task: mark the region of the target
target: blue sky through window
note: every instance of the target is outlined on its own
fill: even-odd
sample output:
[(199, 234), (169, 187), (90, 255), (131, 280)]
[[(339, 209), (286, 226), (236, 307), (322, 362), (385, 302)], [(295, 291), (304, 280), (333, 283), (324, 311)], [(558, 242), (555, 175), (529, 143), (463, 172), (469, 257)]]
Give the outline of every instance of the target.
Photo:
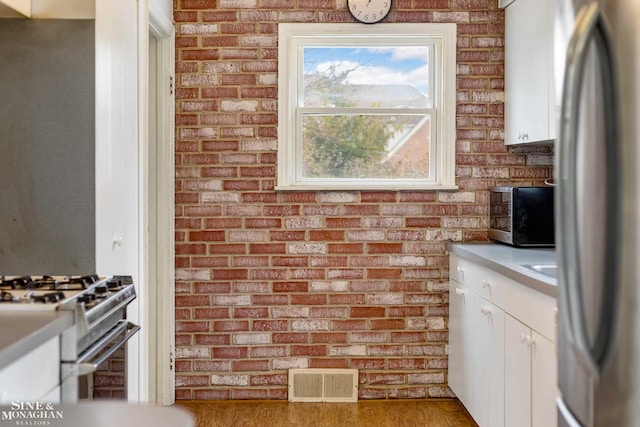
[(428, 61), (429, 47), (408, 46), (406, 47), (305, 47), (304, 52), (304, 71), (305, 75), (314, 74), (322, 74), (334, 66), (336, 71), (351, 70), (348, 76), (347, 83), (359, 85), (407, 85), (415, 88), (428, 97)]

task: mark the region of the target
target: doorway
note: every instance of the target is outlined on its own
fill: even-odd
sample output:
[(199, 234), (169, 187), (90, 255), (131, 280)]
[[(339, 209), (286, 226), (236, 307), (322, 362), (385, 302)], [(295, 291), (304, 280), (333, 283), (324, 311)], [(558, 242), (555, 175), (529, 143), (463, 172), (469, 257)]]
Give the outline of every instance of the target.
[(167, 405), (175, 402), (175, 386), (174, 355), (175, 351), (174, 304), (174, 122), (174, 50), (175, 40), (173, 24), (157, 12), (150, 3), (149, 9), (147, 143), (145, 156), (146, 170), (146, 202), (146, 230), (142, 230), (147, 253), (146, 266), (148, 305), (147, 319), (150, 330), (148, 337), (148, 400)]

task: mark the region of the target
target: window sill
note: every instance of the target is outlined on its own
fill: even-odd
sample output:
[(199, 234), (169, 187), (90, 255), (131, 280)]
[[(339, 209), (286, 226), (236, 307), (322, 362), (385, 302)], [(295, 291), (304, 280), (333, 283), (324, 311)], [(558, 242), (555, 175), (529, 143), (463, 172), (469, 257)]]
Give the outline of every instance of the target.
[(294, 185), (276, 185), (275, 191), (283, 192), (296, 191), (383, 191), (456, 191), (460, 188), (455, 185), (426, 185), (422, 184), (410, 185), (395, 185), (391, 184), (369, 185), (364, 186), (356, 183), (352, 184), (346, 184), (339, 185), (334, 184), (328, 185), (316, 184)]

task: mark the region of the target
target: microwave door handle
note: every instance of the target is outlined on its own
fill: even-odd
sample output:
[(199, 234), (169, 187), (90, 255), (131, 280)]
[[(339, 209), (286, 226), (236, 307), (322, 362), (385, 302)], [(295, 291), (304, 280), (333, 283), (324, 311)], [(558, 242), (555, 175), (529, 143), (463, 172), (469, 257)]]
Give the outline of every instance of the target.
[[(621, 209), (619, 161), (620, 144), (617, 124), (618, 116), (615, 92), (614, 76), (608, 43), (608, 31), (597, 2), (593, 2), (580, 10), (568, 49), (564, 83), (561, 116), (561, 131), (559, 145), (559, 178), (561, 183), (556, 190), (556, 202), (559, 207), (557, 216), (558, 224), (558, 255), (564, 268), (560, 272), (560, 280), (565, 283), (561, 288), (560, 307), (564, 322), (568, 326), (567, 335), (574, 344), (580, 357), (594, 378), (598, 377), (613, 335), (615, 306), (617, 300), (619, 229)], [(606, 219), (605, 262), (605, 273), (601, 285), (610, 284), (605, 292), (594, 346), (590, 346), (583, 307), (577, 224), (578, 215), (577, 196), (577, 139), (581, 89), (584, 78), (588, 48), (591, 41), (595, 42), (601, 67), (604, 98), (606, 166), (606, 181), (608, 214)]]

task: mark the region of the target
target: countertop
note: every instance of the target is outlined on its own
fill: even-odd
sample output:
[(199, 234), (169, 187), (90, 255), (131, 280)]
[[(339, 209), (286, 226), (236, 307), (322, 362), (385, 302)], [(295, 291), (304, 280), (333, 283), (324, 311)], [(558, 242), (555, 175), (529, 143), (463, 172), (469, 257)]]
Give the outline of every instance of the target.
[(29, 312), (12, 311), (12, 312), (0, 312), (0, 370), (6, 366), (55, 336), (60, 334), (73, 325), (73, 313), (68, 311), (51, 311)]
[(523, 264), (528, 265), (543, 264), (556, 264), (556, 251), (552, 248), (516, 248), (501, 244), (484, 242), (476, 243), (450, 243), (448, 247), (449, 251), (461, 257), (477, 263), (501, 274), (511, 279), (545, 294), (557, 298), (557, 280), (544, 274), (532, 271), (520, 266)]
[[(45, 404), (32, 410), (28, 407), (23, 408), (7, 407), (0, 407), (6, 417), (0, 420), (0, 427), (22, 425), (45, 425), (63, 427), (139, 427), (143, 426), (162, 427), (195, 427), (195, 419), (186, 409), (176, 406), (160, 406), (149, 404), (135, 404), (124, 401), (108, 400), (91, 401), (74, 404)], [(30, 404), (37, 404), (37, 401)]]

